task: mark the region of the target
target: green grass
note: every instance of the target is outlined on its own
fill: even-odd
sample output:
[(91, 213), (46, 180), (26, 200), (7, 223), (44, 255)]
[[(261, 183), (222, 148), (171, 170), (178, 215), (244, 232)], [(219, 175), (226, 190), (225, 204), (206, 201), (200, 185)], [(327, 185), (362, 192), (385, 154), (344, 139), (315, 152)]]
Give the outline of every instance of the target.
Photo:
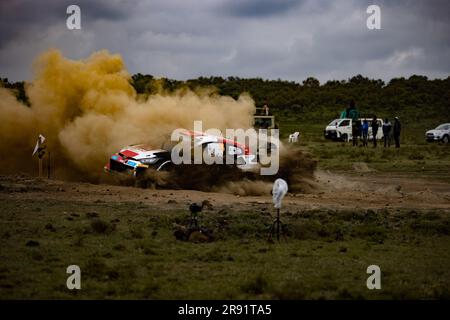
[[(201, 215), (203, 225), (214, 230), (215, 240), (209, 243), (196, 243), (177, 241), (173, 235), (173, 223), (185, 223), (188, 218), (187, 210), (162, 209), (132, 202), (114, 203), (100, 203), (41, 201), (26, 202), (2, 198), (0, 205), (2, 209), (0, 222), (2, 243), (0, 273), (0, 298), (52, 298), (86, 298), (189, 299), (324, 299), (398, 299), (420, 298), (425, 299), (450, 298), (450, 221), (448, 216), (437, 210), (414, 212), (403, 210), (345, 211), (314, 210), (283, 213), (283, 220), (286, 226), (287, 242), (269, 243), (266, 238), (272, 219), (263, 208), (256, 207), (252, 210), (237, 211), (225, 208), (216, 208)], [(366, 268), (372, 264), (380, 265), (382, 272), (382, 291), (371, 291), (366, 288)], [(66, 268), (72, 264), (80, 265), (82, 275), (81, 290), (69, 291), (65, 285), (67, 277)], [(37, 246), (26, 246), (30, 240), (38, 242)]]
[(415, 174), (425, 174), (443, 177), (450, 181), (450, 144), (434, 143), (427, 143), (424, 138), (425, 131), (436, 126), (436, 120), (426, 120), (405, 126), (401, 136), (401, 148), (396, 150), (393, 146), (384, 150), (382, 140), (378, 140), (378, 147), (373, 150), (371, 141), (368, 148), (352, 147), (352, 142), (347, 143), (327, 140), (323, 137), (323, 131), (325, 127), (332, 119), (326, 120), (322, 118), (316, 119), (303, 119), (299, 116), (283, 117), (278, 120), (282, 123), (280, 127), (280, 137), (286, 141), (289, 134), (296, 131), (301, 133), (299, 145), (312, 154), (314, 158), (318, 160), (318, 167), (324, 169), (350, 172), (354, 171), (353, 166), (354, 162), (366, 162), (371, 169), (387, 172), (405, 172)]
[[(7, 197), (0, 199), (0, 236), (2, 243), (0, 254), (0, 298), (52, 298), (100, 299), (104, 298), (161, 299), (440, 299), (450, 299), (450, 219), (447, 213), (436, 210), (419, 211), (399, 210), (362, 210), (333, 211), (322, 209), (282, 213), (288, 242), (268, 243), (267, 236), (272, 219), (261, 206), (241, 210), (219, 207), (202, 215), (202, 225), (214, 230), (215, 241), (208, 243), (196, 243), (177, 241), (173, 234), (175, 224), (187, 224), (188, 211), (148, 206), (138, 202), (111, 203), (99, 201), (91, 203), (72, 201), (22, 201)], [(323, 129), (330, 119), (324, 120), (325, 116), (311, 115), (307, 120), (297, 116), (281, 118), (281, 136), (284, 140), (290, 132), (301, 131), (299, 145), (317, 159), (319, 168), (335, 171), (355, 172), (353, 163), (364, 162), (371, 169), (381, 172), (406, 173), (411, 177), (423, 175), (450, 181), (450, 145), (430, 144), (423, 141), (424, 129), (433, 127), (427, 120), (404, 128), (401, 149), (368, 148), (352, 147), (350, 143), (326, 141), (323, 137)], [(72, 264), (80, 265), (82, 274), (82, 290), (69, 291), (66, 287), (66, 267)], [(382, 272), (382, 291), (366, 289), (367, 267), (373, 264), (380, 265)]]
[(384, 148), (380, 143), (376, 149), (371, 146), (365, 148), (361, 146), (357, 147), (353, 147), (351, 143), (324, 141), (321, 142), (314, 142), (304, 143), (304, 147), (318, 160), (319, 168), (337, 170), (352, 171), (354, 162), (366, 162), (371, 169), (387, 172), (411, 172), (417, 174), (425, 173), (430, 174), (436, 174), (449, 176), (450, 172), (450, 147), (445, 145), (435, 144), (426, 145), (418, 144), (408, 144), (402, 145), (400, 149), (392, 148)]

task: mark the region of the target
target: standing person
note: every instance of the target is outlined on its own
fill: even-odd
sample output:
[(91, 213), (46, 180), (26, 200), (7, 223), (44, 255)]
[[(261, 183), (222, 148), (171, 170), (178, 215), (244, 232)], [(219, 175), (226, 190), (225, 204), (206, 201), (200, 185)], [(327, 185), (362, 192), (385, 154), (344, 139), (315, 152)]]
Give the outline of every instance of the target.
[(352, 140), (353, 146), (358, 146), (359, 129), (358, 122), (360, 123), (360, 119), (359, 121), (357, 118), (352, 120)]
[(379, 127), (378, 120), (376, 115), (373, 116), (371, 127), (372, 127), (373, 143), (373, 147), (376, 148), (377, 146), (377, 135)]
[(401, 124), (398, 117), (395, 117), (395, 120), (393, 128), (393, 134), (395, 142), (395, 146), (396, 148), (400, 148), (400, 140)]
[(362, 124), (361, 119), (357, 119), (357, 123), (356, 121), (357, 127), (357, 135), (358, 141), (362, 135)]
[(354, 112), (356, 111), (355, 102), (353, 99), (351, 99), (348, 106), (346, 110), (346, 113), (345, 117), (349, 118), (353, 118), (354, 116)]
[(389, 118), (386, 118), (383, 124), (383, 130), (384, 146), (385, 148), (390, 147), (390, 140), (391, 130), (392, 126), (388, 119)]
[(364, 119), (362, 126), (362, 133), (363, 145), (365, 148), (368, 144), (368, 133), (369, 125), (367, 119)]

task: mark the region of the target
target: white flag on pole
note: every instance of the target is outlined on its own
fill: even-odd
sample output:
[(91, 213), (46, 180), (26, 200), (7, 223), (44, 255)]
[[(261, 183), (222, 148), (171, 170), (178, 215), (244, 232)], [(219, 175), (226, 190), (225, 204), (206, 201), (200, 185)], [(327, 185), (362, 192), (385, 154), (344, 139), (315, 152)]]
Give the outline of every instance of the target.
[(32, 156), (33, 156), (37, 153), (42, 151), (43, 150), (42, 145), (46, 139), (42, 134), (39, 134), (34, 150)]

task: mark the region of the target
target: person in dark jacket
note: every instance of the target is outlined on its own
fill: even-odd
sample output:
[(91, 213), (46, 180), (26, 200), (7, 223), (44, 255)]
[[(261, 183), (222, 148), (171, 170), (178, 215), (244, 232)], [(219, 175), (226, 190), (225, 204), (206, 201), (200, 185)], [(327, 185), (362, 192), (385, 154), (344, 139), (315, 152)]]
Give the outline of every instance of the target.
[(383, 131), (384, 145), (385, 148), (390, 147), (390, 139), (392, 126), (388, 119), (389, 118), (386, 118), (383, 124), (383, 128), (382, 126)]
[(356, 118), (352, 120), (352, 138), (353, 146), (358, 146), (358, 141), (360, 134), (360, 128), (361, 124), (360, 120)]
[(375, 115), (372, 120), (371, 127), (372, 127), (373, 143), (373, 147), (376, 148), (377, 146), (377, 135), (379, 127), (378, 121), (376, 115)]
[(395, 117), (395, 120), (393, 128), (393, 134), (395, 142), (395, 146), (396, 148), (400, 148), (400, 140), (401, 124), (398, 117)]

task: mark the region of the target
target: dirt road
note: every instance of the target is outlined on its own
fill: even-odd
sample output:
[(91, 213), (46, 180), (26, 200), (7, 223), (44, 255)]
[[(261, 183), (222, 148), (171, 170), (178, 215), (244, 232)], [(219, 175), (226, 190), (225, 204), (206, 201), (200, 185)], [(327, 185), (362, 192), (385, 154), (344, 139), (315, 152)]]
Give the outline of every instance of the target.
[[(394, 175), (390, 174), (368, 173), (359, 175), (337, 174), (321, 171), (317, 171), (315, 181), (310, 181), (314, 188), (309, 194), (289, 193), (284, 202), (284, 211), (294, 211), (316, 209), (328, 209), (332, 210), (359, 209), (401, 208), (414, 209), (441, 209), (445, 212), (450, 212), (450, 184), (432, 177), (413, 178), (407, 175), (399, 174)], [(168, 206), (172, 208), (186, 208), (186, 204), (208, 200), (216, 207), (229, 207), (233, 209), (271, 206), (271, 198), (270, 194), (258, 196), (242, 196), (226, 193), (203, 192), (192, 190), (157, 190), (113, 185), (82, 183), (40, 179), (24, 176), (0, 176), (0, 198), (19, 198), (25, 201), (36, 199), (44, 199), (94, 202), (99, 200), (109, 202), (141, 202), (147, 205)]]

